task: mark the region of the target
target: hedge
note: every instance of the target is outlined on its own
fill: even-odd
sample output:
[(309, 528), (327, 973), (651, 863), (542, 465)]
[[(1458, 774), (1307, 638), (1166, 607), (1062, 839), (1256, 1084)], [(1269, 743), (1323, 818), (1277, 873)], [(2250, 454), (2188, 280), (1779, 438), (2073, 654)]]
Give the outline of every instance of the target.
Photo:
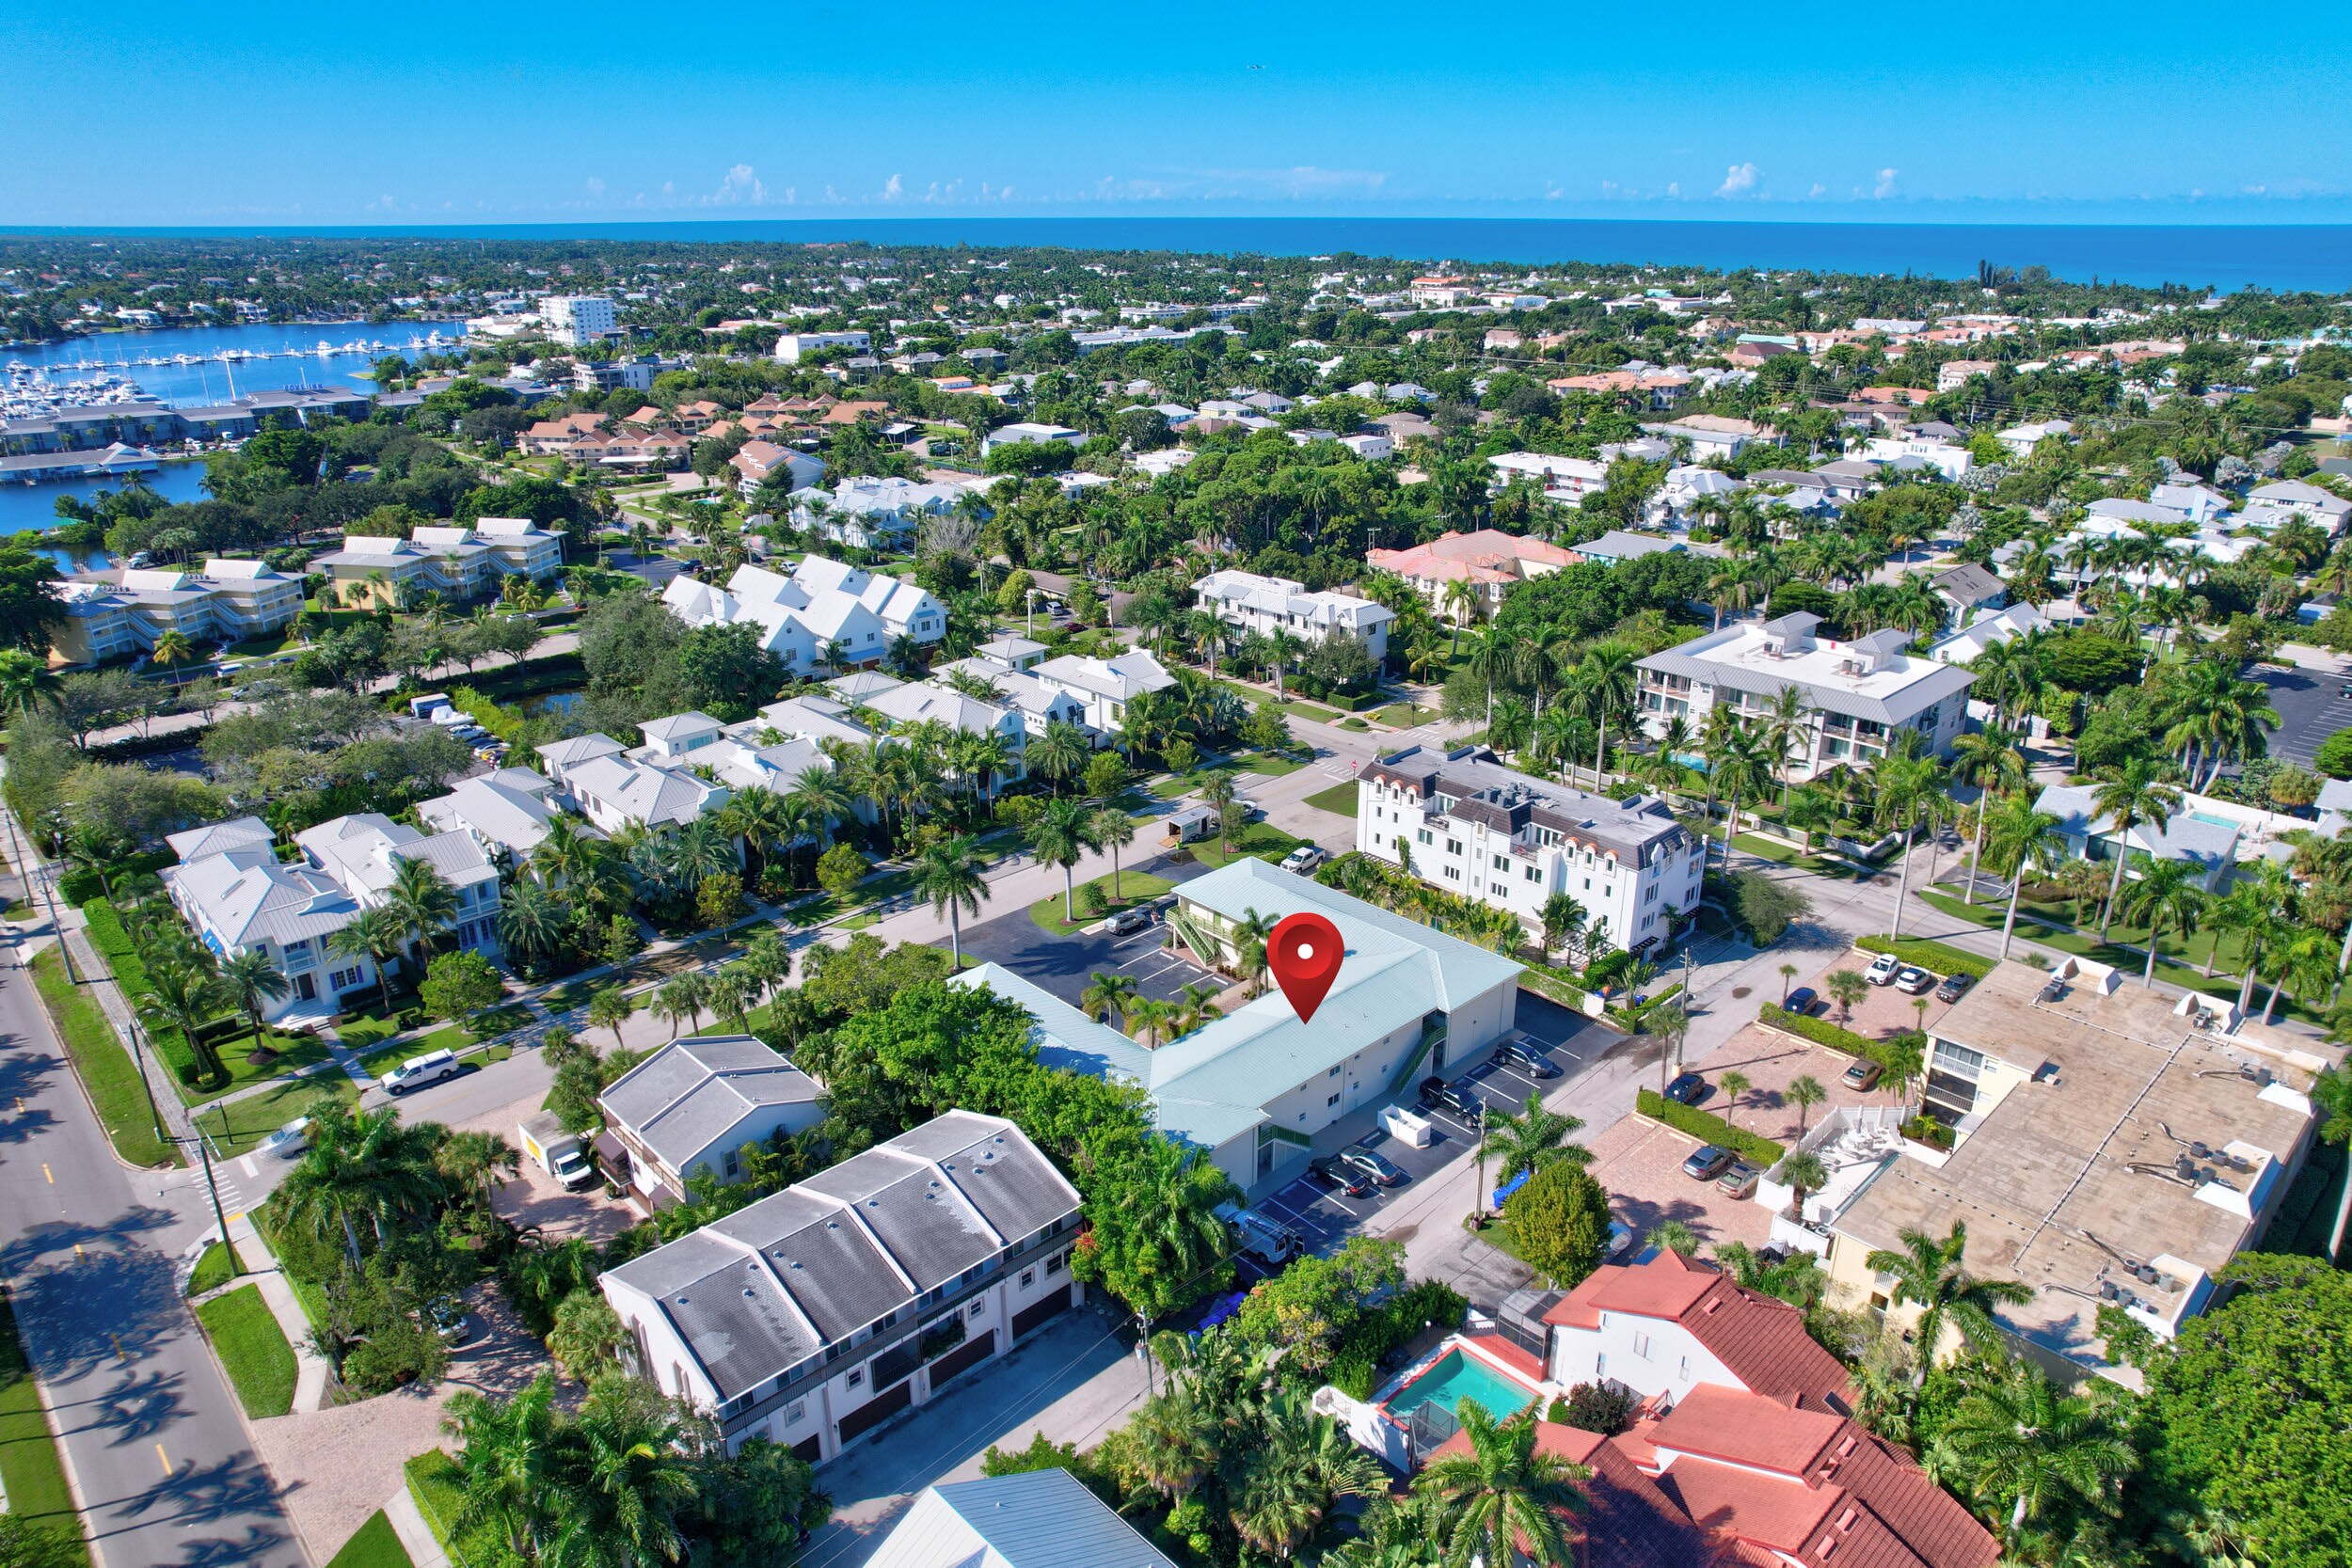
[(1992, 970), (1996, 962), (1938, 942), (1923, 939), (1890, 939), (1874, 935), (1857, 937), (1855, 946), (1872, 953), (1893, 954), (1899, 961), (1942, 974), (1956, 973), (1965, 974), (1973, 980), (1982, 980)]
[(1847, 1054), (1878, 1061), (1877, 1049), (1882, 1042), (1822, 1020), (1796, 1013), (1769, 1003), (1759, 1006), (1758, 1022), (1795, 1035)]
[[(154, 990), (144, 962), (111, 902), (103, 896), (89, 899), (84, 906), (88, 938), (105, 958), (128, 1002), (135, 1008), (140, 998)], [(203, 1077), (197, 1055), (180, 1027), (146, 1027), (146, 1033), (155, 1052), (184, 1085), (198, 1086)]]
[(1715, 1115), (1671, 1101), (1655, 1091), (1645, 1087), (1637, 1095), (1637, 1112), (1715, 1145), (1730, 1148), (1750, 1162), (1769, 1170), (1784, 1157), (1786, 1150), (1781, 1144), (1736, 1127)]

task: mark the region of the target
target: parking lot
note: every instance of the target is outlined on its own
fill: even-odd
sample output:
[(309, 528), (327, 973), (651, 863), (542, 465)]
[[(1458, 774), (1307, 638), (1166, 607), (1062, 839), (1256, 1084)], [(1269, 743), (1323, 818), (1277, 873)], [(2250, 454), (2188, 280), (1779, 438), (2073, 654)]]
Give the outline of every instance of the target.
[[(1093, 929), (1064, 937), (1047, 932), (1022, 909), (964, 929), (961, 942), (967, 956), (999, 964), (1075, 1006), (1097, 973), (1122, 973), (1135, 978), (1141, 995), (1155, 1000), (1174, 1000), (1189, 986), (1205, 983), (1222, 991), (1226, 983), (1176, 948), (1168, 947), (1171, 933), (1164, 924), (1117, 938)], [(1181, 881), (1200, 873), (1199, 865), (1181, 866), (1156, 860), (1142, 868)]]
[[(1406, 1171), (1406, 1180), (1391, 1187), (1374, 1187), (1358, 1196), (1336, 1191), (1305, 1172), (1252, 1206), (1297, 1230), (1311, 1253), (1328, 1253), (1353, 1233), (1379, 1228), (1375, 1223), (1384, 1209), (1410, 1197), (1421, 1181), (1475, 1150), (1479, 1135), (1475, 1120), (1449, 1110), (1422, 1108), (1410, 1087), (1395, 1099), (1429, 1121), (1435, 1134), (1428, 1148), (1414, 1148), (1376, 1128), (1376, 1112), (1353, 1117), (1315, 1140), (1312, 1152), (1320, 1158), (1354, 1142), (1375, 1150)], [(1449, 1063), (1448, 1079), (1483, 1102), (1491, 1114), (1519, 1114), (1531, 1093), (1553, 1091), (1619, 1037), (1590, 1024), (1581, 1016), (1522, 990), (1515, 1021), (1518, 1029), (1561, 1070), (1562, 1076), (1538, 1082), (1520, 1068), (1496, 1065), (1491, 1049), (1479, 1051), (1470, 1061)]]

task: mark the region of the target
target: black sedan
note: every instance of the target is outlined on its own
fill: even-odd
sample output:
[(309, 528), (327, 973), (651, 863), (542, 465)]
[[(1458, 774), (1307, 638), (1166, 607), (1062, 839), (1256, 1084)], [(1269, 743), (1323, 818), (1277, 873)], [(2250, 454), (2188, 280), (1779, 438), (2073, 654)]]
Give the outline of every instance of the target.
[(1481, 1117), (1483, 1106), (1477, 1097), (1440, 1077), (1433, 1076), (1424, 1080), (1419, 1088), (1419, 1098), (1424, 1106), (1433, 1109), (1442, 1109), (1466, 1121), (1475, 1123)]
[(1712, 1086), (1707, 1083), (1701, 1074), (1692, 1071), (1683, 1073), (1675, 1078), (1666, 1088), (1664, 1096), (1668, 1101), (1686, 1105), (1698, 1105), (1712, 1092)]
[(1358, 1173), (1351, 1164), (1336, 1157), (1325, 1157), (1312, 1160), (1310, 1166), (1311, 1176), (1330, 1190), (1350, 1196), (1364, 1196), (1372, 1191), (1373, 1183), (1369, 1179)]
[(1495, 1049), (1492, 1059), (1497, 1066), (1513, 1068), (1532, 1079), (1542, 1081), (1560, 1077), (1562, 1069), (1539, 1049), (1521, 1039), (1515, 1038), (1499, 1044)]
[(1817, 991), (1811, 987), (1800, 987), (1789, 993), (1784, 1006), (1787, 1011), (1801, 1016), (1807, 1016), (1819, 1000)]

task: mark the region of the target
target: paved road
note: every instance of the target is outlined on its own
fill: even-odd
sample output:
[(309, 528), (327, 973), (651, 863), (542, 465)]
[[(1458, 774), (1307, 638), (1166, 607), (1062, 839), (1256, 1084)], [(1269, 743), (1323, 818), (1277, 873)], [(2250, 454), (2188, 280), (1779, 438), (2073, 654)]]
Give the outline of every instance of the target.
[(230, 1393), (175, 1287), (170, 1250), (183, 1230), (172, 1210), (152, 1200), (156, 1179), (138, 1179), (116, 1164), (65, 1060), (26, 973), (0, 967), (0, 1259), (30, 1357), (56, 1414), (103, 1568), (249, 1564), (300, 1568), (308, 1560), (251, 1447)]

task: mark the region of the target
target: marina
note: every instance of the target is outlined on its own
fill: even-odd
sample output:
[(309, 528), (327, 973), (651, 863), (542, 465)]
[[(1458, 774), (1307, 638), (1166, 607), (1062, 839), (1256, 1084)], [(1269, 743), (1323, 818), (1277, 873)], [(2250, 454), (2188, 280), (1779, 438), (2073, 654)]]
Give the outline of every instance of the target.
[(0, 352), (0, 420), (39, 417), (38, 404), (77, 407), (106, 401), (153, 400), (174, 407), (217, 404), (257, 391), (326, 384), (345, 388), (372, 388), (372, 362), (389, 354), (409, 357), (455, 350), (463, 342), (463, 325), (345, 322), (174, 328), (112, 333), (39, 344), (20, 344)]

